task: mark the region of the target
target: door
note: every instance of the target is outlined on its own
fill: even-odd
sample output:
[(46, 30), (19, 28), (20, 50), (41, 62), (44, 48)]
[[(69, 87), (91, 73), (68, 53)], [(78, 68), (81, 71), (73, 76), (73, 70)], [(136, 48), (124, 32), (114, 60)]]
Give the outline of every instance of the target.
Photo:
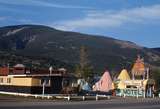
[(62, 89), (62, 78), (64, 77), (58, 76), (53, 76), (55, 77), (51, 77), (51, 90), (53, 94), (59, 94)]

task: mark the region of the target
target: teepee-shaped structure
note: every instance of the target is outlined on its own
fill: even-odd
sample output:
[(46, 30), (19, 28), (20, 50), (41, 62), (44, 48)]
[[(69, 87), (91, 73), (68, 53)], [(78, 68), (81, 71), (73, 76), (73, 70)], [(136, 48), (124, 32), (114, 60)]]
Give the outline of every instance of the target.
[(120, 73), (117, 79), (119, 80), (118, 84), (116, 85), (118, 85), (118, 89), (125, 89), (126, 88), (125, 83), (126, 80), (131, 80), (129, 75), (126, 69), (123, 69)]
[(98, 82), (97, 81), (93, 90), (96, 91), (108, 92), (109, 91), (112, 89), (112, 80), (110, 75), (108, 71), (105, 71), (101, 78)]
[(133, 66), (132, 70), (132, 74), (133, 73), (136, 75), (143, 75), (145, 73), (145, 69), (144, 60), (140, 58), (139, 54), (138, 57), (136, 61)]
[(120, 73), (117, 79), (121, 81), (130, 80), (131, 80), (129, 75), (126, 69), (123, 69)]
[(132, 75), (132, 79), (134, 80), (136, 75), (137, 76), (143, 76), (143, 79), (145, 79), (146, 72), (147, 74), (147, 79), (148, 77), (148, 68), (146, 68), (144, 62), (143, 58), (141, 58), (138, 54), (138, 57), (136, 61), (133, 66), (133, 67), (131, 71)]

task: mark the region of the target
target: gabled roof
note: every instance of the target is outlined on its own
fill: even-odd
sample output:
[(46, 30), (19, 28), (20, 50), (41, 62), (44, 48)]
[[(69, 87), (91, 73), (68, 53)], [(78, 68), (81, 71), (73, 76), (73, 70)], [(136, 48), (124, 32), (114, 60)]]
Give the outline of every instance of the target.
[(22, 64), (17, 64), (13, 67), (20, 67), (24, 68), (25, 66)]

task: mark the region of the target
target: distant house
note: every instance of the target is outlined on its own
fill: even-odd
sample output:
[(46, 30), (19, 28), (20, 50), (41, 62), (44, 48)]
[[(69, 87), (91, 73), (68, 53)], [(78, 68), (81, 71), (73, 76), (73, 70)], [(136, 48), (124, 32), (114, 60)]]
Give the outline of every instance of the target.
[(67, 73), (66, 69), (62, 68), (64, 69), (53, 70), (52, 73), (47, 69), (31, 69), (27, 68), (22, 64), (17, 64), (11, 68), (5, 67), (0, 67), (0, 91), (12, 92), (25, 93), (38, 94), (42, 94), (43, 86), (44, 84), (45, 88), (44, 93), (47, 94), (55, 94), (60, 93), (61, 89), (62, 91), (63, 84), (62, 84), (64, 79), (69, 77), (69, 75)]
[(18, 64), (14, 66), (13, 69), (13, 74), (25, 74), (25, 66), (22, 64)]

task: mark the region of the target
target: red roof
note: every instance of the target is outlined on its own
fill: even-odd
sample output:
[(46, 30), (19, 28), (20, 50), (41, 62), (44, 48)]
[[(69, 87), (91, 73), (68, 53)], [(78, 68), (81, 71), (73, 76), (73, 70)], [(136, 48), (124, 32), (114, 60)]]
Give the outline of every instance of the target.
[(9, 73), (9, 68), (7, 67), (0, 67), (0, 76), (7, 76)]

